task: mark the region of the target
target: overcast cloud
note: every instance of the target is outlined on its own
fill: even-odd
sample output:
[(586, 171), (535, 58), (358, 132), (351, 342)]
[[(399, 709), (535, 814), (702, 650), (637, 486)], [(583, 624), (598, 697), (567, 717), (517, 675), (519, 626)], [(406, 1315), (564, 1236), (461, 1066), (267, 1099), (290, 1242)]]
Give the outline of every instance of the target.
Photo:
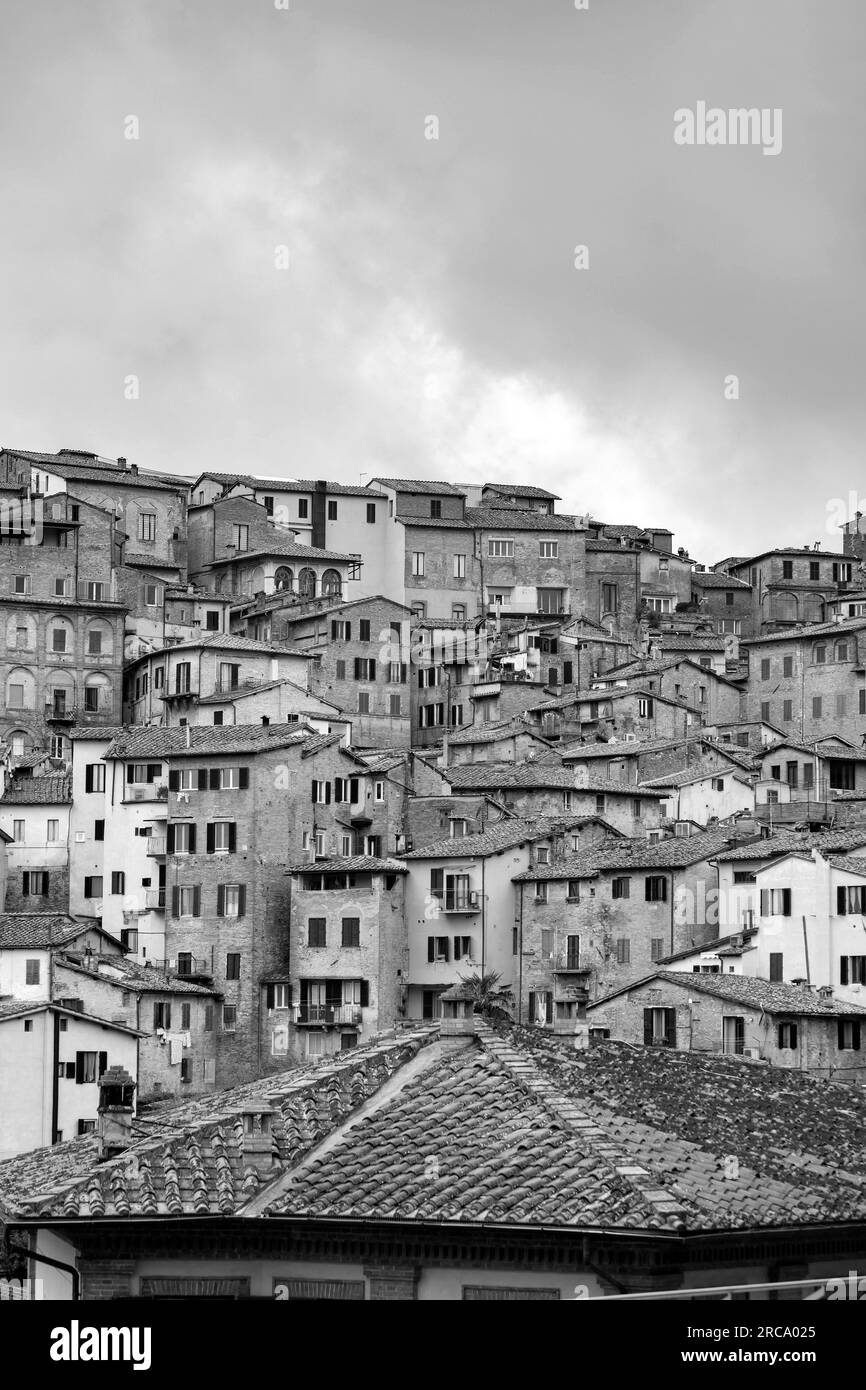
[[(561, 493), (566, 508), (614, 521), (668, 526), (702, 562), (772, 544), (837, 541), (826, 528), (827, 501), (866, 488), (861, 463), (864, 432), (864, 0), (663, 0), (592, 0), (586, 13), (567, 0), (291, 0), (287, 13), (268, 0), (68, 0), (54, 6), (4, 1), (0, 61), (4, 96), (2, 138), (0, 441), (20, 448), (82, 448), (188, 474), (206, 467), (354, 481), (376, 474), (532, 481)], [(754, 147), (679, 147), (673, 142), (674, 110), (697, 104), (782, 109), (784, 147), (775, 158)], [(589, 269), (574, 269), (575, 245), (589, 247)], [(125, 400), (124, 379), (140, 378), (140, 400)], [(739, 400), (724, 399), (727, 375), (739, 376)], [(426, 116), (439, 118), (439, 140), (424, 139)], [(123, 138), (128, 115), (139, 118), (140, 139)], [(275, 268), (277, 246), (288, 246), (289, 270)]]

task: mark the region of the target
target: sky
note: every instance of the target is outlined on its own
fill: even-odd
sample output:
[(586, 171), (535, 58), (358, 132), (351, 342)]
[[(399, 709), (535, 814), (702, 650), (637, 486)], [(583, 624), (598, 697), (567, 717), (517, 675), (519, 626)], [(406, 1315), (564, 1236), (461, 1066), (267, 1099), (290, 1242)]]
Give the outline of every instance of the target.
[[(77, 448), (191, 476), (206, 468), (356, 482), (380, 475), (535, 483), (562, 496), (561, 509), (619, 523), (667, 527), (700, 563), (786, 544), (838, 547), (838, 520), (863, 497), (866, 141), (864, 0), (582, 0), (366, 0), (70, 0), (49, 5), (0, 2), (0, 190), (0, 444), (31, 449)], [(781, 149), (770, 155), (758, 144), (676, 144), (675, 111), (709, 108), (781, 111)]]

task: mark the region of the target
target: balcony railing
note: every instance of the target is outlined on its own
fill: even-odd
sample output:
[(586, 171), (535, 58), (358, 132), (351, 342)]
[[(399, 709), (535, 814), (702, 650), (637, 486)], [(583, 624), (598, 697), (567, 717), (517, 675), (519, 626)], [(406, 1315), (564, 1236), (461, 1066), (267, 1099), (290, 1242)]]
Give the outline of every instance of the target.
[(475, 890), (447, 892), (439, 899), (441, 910), (452, 913), (466, 913), (479, 911), (481, 906), (480, 893)]
[(166, 890), (163, 888), (146, 890), (145, 897), (146, 906), (150, 909), (155, 910), (164, 910), (166, 906)]
[(206, 958), (198, 958), (181, 953), (176, 958), (164, 959), (149, 958), (144, 964), (150, 967), (178, 977), (191, 978), (212, 977), (213, 971), (210, 961)]
[(585, 963), (582, 963), (578, 955), (568, 952), (558, 954), (554, 959), (553, 969), (556, 974), (588, 975), (591, 973), (591, 967)]
[(162, 857), (166, 855), (167, 837), (163, 835), (151, 835), (146, 838), (146, 854), (151, 857)]
[(163, 780), (146, 783), (136, 783), (126, 782), (124, 792), (124, 800), (129, 801), (144, 801), (167, 800), (168, 791), (167, 783)]
[(303, 1003), (298, 1006), (296, 1022), (300, 1025), (360, 1025), (362, 1021), (362, 1012), (360, 1007), (356, 1005), (345, 1005), (311, 1004)]
[(45, 719), (50, 722), (57, 722), (74, 723), (76, 719), (76, 711), (75, 706), (65, 703), (53, 702), (49, 700), (45, 705)]

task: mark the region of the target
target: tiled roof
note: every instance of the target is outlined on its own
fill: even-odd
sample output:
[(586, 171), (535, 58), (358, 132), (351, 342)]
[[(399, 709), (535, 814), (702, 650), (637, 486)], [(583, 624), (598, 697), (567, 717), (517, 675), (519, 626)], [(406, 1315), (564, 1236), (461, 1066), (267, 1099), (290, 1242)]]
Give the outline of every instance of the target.
[(296, 1068), (193, 1100), (149, 1109), (135, 1118), (132, 1147), (116, 1158), (101, 1163), (94, 1134), (13, 1157), (0, 1165), (0, 1210), (20, 1216), (47, 1215), (90, 1218), (140, 1216), (230, 1216), (239, 1212), (274, 1175), (259, 1176), (245, 1161), (243, 1150), (243, 1111), (274, 1109), (272, 1149), (276, 1172), (295, 1163), (383, 1085), (433, 1034), (423, 1027), (392, 1040), (358, 1048), (325, 1061)]
[(545, 746), (553, 747), (520, 718), (515, 719), (469, 725), (457, 733), (449, 733), (448, 743), (450, 747), (495, 742), (505, 738), (524, 736)]
[(408, 873), (406, 866), (401, 860), (389, 858), (379, 858), (371, 856), (357, 855), (358, 856), (336, 857), (311, 861), (298, 861), (287, 866), (288, 873)]
[[(289, 492), (306, 494), (317, 491), (316, 481), (207, 471), (197, 476), (192, 486), (206, 478), (230, 486), (244, 485), (259, 491)], [(343, 484), (327, 480), (327, 495), (363, 496), (375, 500), (381, 496), (376, 490), (363, 486)]]
[(522, 497), (528, 497), (541, 500), (561, 500), (559, 495), (533, 485), (523, 484), (513, 484), (487, 483), (483, 485), (483, 490), (489, 490), (507, 497), (517, 496)]
[(761, 751), (760, 757), (772, 756), (781, 749), (785, 748), (825, 758), (836, 758), (858, 762), (866, 762), (866, 748), (853, 746), (844, 739), (830, 737), (810, 743), (793, 738), (783, 737), (771, 744), (765, 746)]
[(85, 955), (67, 951), (57, 959), (57, 965), (79, 972), (83, 975), (116, 985), (123, 990), (138, 993), (167, 993), (213, 997), (218, 991), (194, 983), (176, 975), (168, 975), (162, 970), (144, 965), (127, 957), (118, 955), (90, 956), (90, 960), (95, 962), (92, 968), (84, 965)]
[(253, 559), (272, 557), (290, 557), (301, 560), (306, 558), (309, 562), (326, 560), (350, 562), (356, 559), (354, 555), (317, 548), (290, 541), (278, 535), (269, 545), (256, 547), (248, 550), (238, 551), (233, 556), (215, 557), (208, 562), (206, 568), (212, 569), (221, 566), (244, 562)]
[(538, 865), (514, 877), (513, 882), (594, 877), (597, 873), (617, 870), (672, 869), (688, 867), (705, 859), (717, 857), (719, 850), (730, 845), (731, 835), (725, 830), (703, 832), (685, 838), (673, 837), (657, 841), (640, 840), (625, 838), (589, 849), (549, 865)]
[(866, 856), (861, 858), (854, 855), (835, 855), (833, 856), (828, 856), (828, 861), (832, 867), (843, 871), (866, 875)]
[(88, 931), (97, 931), (110, 942), (116, 940), (100, 926), (98, 920), (91, 918), (76, 918), (66, 913), (38, 913), (8, 912), (0, 914), (0, 949), (45, 949), (67, 945)]
[[(785, 983), (775, 983), (763, 979), (739, 975), (716, 975), (669, 971), (659, 971), (625, 988), (631, 990), (651, 981), (660, 980), (680, 985), (689, 991), (702, 992), (730, 1002), (761, 1009), (770, 1014), (793, 1014), (801, 1016), (824, 1016), (853, 1015), (866, 1019), (866, 1009), (834, 999), (824, 999), (812, 988)], [(590, 1008), (600, 1005), (614, 995), (608, 995), (596, 1001)]]
[(762, 646), (767, 643), (774, 643), (782, 641), (807, 641), (825, 636), (842, 636), (866, 629), (866, 617), (844, 619), (840, 622), (827, 622), (799, 625), (777, 632), (742, 640), (742, 645), (748, 648)]
[(50, 754), (44, 751), (39, 751), (24, 755), (14, 756), (11, 761), (11, 766), (14, 772), (27, 770), (38, 766), (49, 758)]
[(811, 834), (790, 832), (782, 832), (719, 854), (717, 858), (722, 862), (771, 859), (787, 853), (815, 849), (826, 855), (866, 846), (866, 824)]
[(531, 706), (533, 714), (551, 712), (571, 707), (575, 705), (589, 702), (601, 704), (608, 701), (616, 701), (644, 695), (663, 703), (683, 709), (691, 709), (697, 711), (697, 706), (689, 705), (686, 701), (670, 696), (666, 696), (639, 684), (634, 684), (627, 687), (611, 687), (603, 690), (596, 687), (574, 692)]
[(752, 585), (733, 576), (726, 575), (713, 571), (701, 571), (692, 573), (692, 582), (695, 587), (729, 590), (735, 590), (740, 589), (750, 591)]
[(640, 784), (646, 787), (669, 788), (683, 787), (692, 783), (714, 777), (723, 777), (731, 774), (746, 783), (746, 778), (729, 768), (719, 768), (717, 764), (708, 760), (699, 764), (694, 764), (689, 767), (651, 778), (643, 778)]
[(259, 654), (275, 656), (286, 656), (307, 657), (311, 654), (305, 650), (283, 646), (272, 642), (268, 642), (233, 634), (213, 634), (208, 636), (187, 640), (148, 652), (138, 660), (149, 659), (173, 652), (203, 648), (213, 650), (238, 651), (250, 654)]
[(109, 1028), (113, 1028), (136, 1037), (146, 1036), (143, 1031), (117, 1019), (107, 1019), (89, 1010), (82, 1011), (76, 1008), (70, 1008), (59, 1002), (42, 1000), (28, 1001), (9, 998), (0, 1000), (0, 1022), (23, 1014), (49, 1011)]
[(686, 636), (661, 634), (652, 639), (652, 645), (659, 644), (663, 651), (687, 651), (692, 650), (725, 652), (725, 641), (723, 637), (703, 635)]
[(482, 507), (466, 507), (465, 515), (468, 522), (477, 529), (504, 532), (514, 530), (551, 531), (575, 533), (578, 529), (571, 518), (563, 516), (552, 516), (530, 511), (508, 511), (506, 515), (500, 508)]
[(801, 547), (792, 547), (776, 547), (749, 557), (725, 562), (734, 565), (742, 565), (753, 564), (761, 559), (776, 555), (789, 556), (808, 556), (810, 560), (821, 559), (841, 560), (851, 562), (852, 558), (851, 554), (826, 550), (816, 550), (809, 546)]
[(189, 485), (188, 479), (140, 470), (134, 474), (129, 467), (120, 466), (93, 456), (80, 455), (77, 463), (74, 455), (36, 453), (0, 446), (0, 452), (7, 452), (67, 479), (100, 482), (111, 481), (112, 485), (138, 487), (161, 487), (177, 491), (185, 491)]
[(576, 816), (538, 816), (531, 819), (516, 818), (490, 825), (481, 833), (460, 837), (444, 838), (401, 855), (403, 860), (420, 860), (434, 858), (474, 858), (487, 857), (535, 840), (545, 838), (592, 821), (596, 817)]
[(307, 742), (319, 737), (304, 724), (291, 723), (280, 725), (192, 725), (170, 728), (148, 726), (124, 728), (105, 753), (106, 760), (113, 758), (125, 759), (146, 756), (157, 757), (161, 759), (188, 756), (223, 755), (258, 752)]
[(0, 804), (34, 805), (41, 804), (62, 804), (71, 801), (71, 778), (63, 775), (52, 775), (48, 776), (33, 776), (15, 779), (9, 783), (0, 799)]
[(465, 531), (474, 529), (472, 525), (468, 520), (449, 517), (435, 518), (416, 516), (409, 514), (396, 515), (394, 520), (400, 524), (409, 527), (441, 529), (453, 529)]
[(547, 788), (559, 788), (576, 792), (605, 793), (650, 799), (658, 795), (638, 786), (600, 778), (588, 779), (585, 784), (577, 784), (575, 771), (551, 763), (532, 761), (515, 764), (510, 763), (480, 763), (462, 764), (448, 769), (443, 773), (454, 790), (466, 789)]
[(416, 480), (380, 477), (378, 475), (370, 480), (371, 484), (378, 482), (395, 491), (408, 494), (431, 495), (444, 495), (465, 496), (462, 490), (451, 483), (427, 480)]

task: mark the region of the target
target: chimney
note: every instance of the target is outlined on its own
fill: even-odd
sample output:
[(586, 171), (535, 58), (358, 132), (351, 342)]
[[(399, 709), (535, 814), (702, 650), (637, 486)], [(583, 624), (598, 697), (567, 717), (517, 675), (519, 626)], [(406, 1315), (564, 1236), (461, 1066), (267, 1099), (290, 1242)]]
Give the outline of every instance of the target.
[(118, 456), (117, 461), (118, 466), (125, 468), (127, 464), (127, 459), (122, 456)]
[(185, 726), (185, 745), (188, 750), (191, 746), (191, 728), (188, 722)]
[(245, 1167), (252, 1167), (258, 1175), (267, 1175), (279, 1162), (278, 1155), (274, 1147), (273, 1121), (278, 1112), (273, 1108), (259, 1105), (242, 1111), (242, 1154)]
[(106, 1071), (98, 1081), (99, 1095), (97, 1131), (100, 1159), (110, 1159), (128, 1148), (131, 1139), (134, 1110), (134, 1092), (137, 1085), (126, 1070), (119, 1066), (113, 1066)]
[(133, 464), (129, 466), (129, 472), (134, 476), (138, 475), (138, 464)]

